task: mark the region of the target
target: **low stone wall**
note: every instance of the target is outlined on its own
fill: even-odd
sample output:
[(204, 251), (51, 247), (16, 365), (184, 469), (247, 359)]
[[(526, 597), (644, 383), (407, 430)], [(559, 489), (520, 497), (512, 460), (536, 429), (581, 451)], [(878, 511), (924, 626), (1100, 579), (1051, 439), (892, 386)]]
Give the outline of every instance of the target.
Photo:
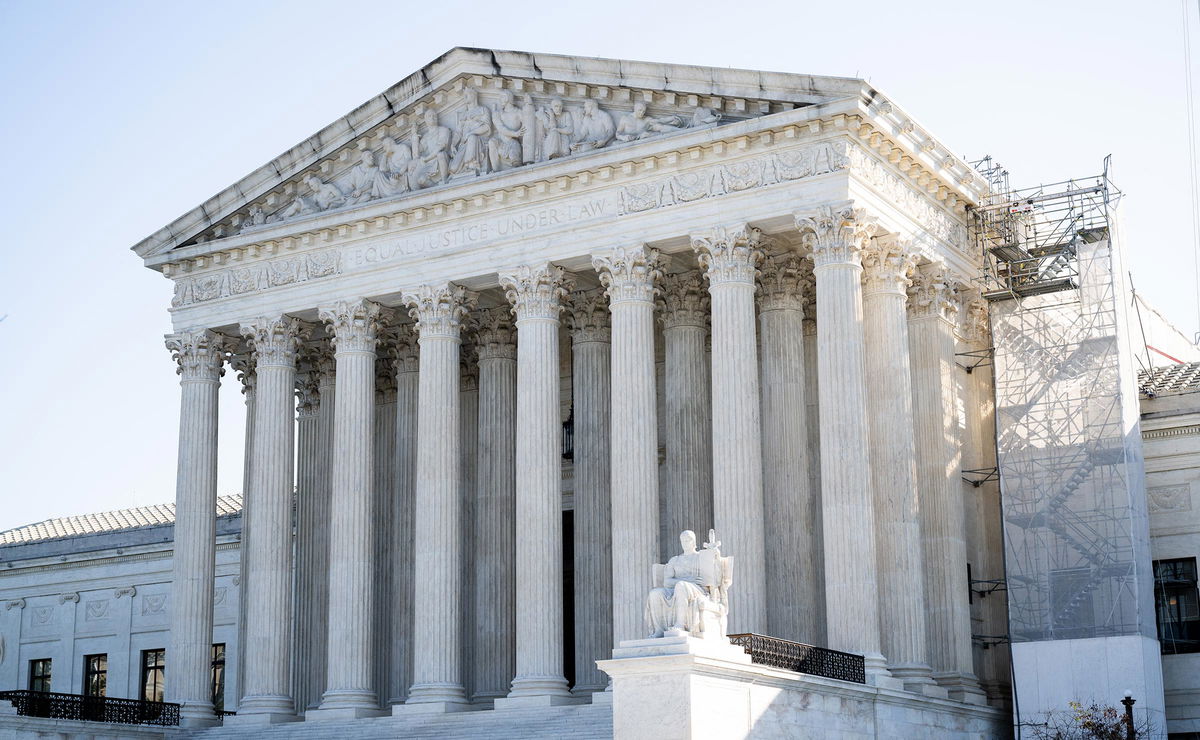
[(20, 716), (10, 702), (0, 702), (0, 740), (45, 740), (50, 737), (56, 740), (164, 740), (169, 736), (174, 736), (178, 732), (161, 727), (122, 725), (108, 723)]

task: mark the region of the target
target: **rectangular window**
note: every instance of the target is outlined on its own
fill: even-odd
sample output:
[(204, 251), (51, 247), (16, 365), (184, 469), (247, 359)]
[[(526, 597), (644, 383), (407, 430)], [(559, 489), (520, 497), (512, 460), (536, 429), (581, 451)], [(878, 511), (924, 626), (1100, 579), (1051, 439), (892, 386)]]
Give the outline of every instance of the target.
[(47, 659), (36, 659), (30, 661), (30, 675), (29, 684), (30, 690), (40, 692), (51, 692), (51, 669), (52, 661), (48, 657)]
[(1169, 559), (1154, 562), (1155, 584), (1155, 605), (1159, 639), (1162, 654), (1200, 653), (1200, 593), (1197, 586), (1197, 558)]
[(224, 710), (224, 695), (225, 675), (226, 647), (224, 643), (212, 644), (211, 661), (211, 692), (214, 709), (219, 716)]
[(160, 702), (164, 701), (165, 661), (165, 649), (142, 650), (141, 693), (142, 700), (147, 701)]
[(107, 654), (85, 655), (85, 666), (83, 692), (84, 696), (101, 697), (106, 697), (107, 661)]

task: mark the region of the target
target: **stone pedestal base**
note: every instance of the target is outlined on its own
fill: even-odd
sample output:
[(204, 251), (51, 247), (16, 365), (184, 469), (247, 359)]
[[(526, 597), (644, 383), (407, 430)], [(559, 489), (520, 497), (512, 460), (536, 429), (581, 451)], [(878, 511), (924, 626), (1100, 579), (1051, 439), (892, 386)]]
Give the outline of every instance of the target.
[(990, 740), (1012, 737), (1008, 715), (1001, 711), (908, 692), (890, 685), (902, 685), (900, 679), (875, 673), (873, 686), (811, 676), (752, 664), (743, 649), (718, 641), (684, 637), (622, 642), (612, 659), (597, 663), (613, 680), (613, 737), (653, 737), (657, 740), (695, 740), (737, 737), (778, 738), (848, 736), (875, 737), (918, 737), (961, 736)]

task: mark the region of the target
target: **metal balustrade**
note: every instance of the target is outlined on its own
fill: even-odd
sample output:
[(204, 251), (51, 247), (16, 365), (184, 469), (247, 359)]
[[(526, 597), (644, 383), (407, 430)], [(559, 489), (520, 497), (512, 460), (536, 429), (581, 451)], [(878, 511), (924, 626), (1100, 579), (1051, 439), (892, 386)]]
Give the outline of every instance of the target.
[(860, 655), (847, 653), (758, 634), (744, 633), (728, 635), (729, 639), (733, 644), (743, 647), (750, 655), (752, 663), (828, 678), (866, 684), (864, 657)]
[(180, 705), (172, 703), (22, 690), (0, 692), (0, 701), (10, 701), (21, 716), (127, 724), (143, 724), (167, 726), (178, 726)]

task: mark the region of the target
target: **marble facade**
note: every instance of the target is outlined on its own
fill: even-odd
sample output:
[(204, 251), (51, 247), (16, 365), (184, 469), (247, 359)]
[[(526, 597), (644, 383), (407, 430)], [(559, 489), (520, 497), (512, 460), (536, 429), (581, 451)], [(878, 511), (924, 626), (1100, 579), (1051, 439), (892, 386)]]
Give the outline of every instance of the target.
[[(455, 711), (483, 704), (503, 708), (585, 700), (608, 682), (594, 666), (622, 641), (644, 638), (642, 603), (669, 531), (716, 529), (737, 565), (729, 632), (757, 632), (866, 655), (873, 682), (980, 705), (988, 700), (971, 664), (964, 512), (950, 494), (959, 475), (961, 430), (947, 423), (957, 338), (966, 336), (978, 265), (967, 238), (966, 209), (986, 187), (979, 175), (863, 80), (456, 49), (133, 247), (147, 266), (175, 282), (170, 346), (182, 378), (178, 510), (192, 525), (177, 529), (172, 640), (172, 696), (191, 725), (217, 721), (196, 673), (211, 632), (212, 535), (203, 524), (215, 498), (216, 382), (226, 361), (238, 370), (248, 395), (245, 573), (244, 686), (237, 724), (356, 717), (389, 711)], [(573, 636), (564, 632), (563, 508), (573, 510)], [(570, 416), (574, 431), (571, 496), (564, 505), (561, 424)], [(1002, 701), (1003, 676), (986, 676), (995, 701)], [(299, 517), (292, 545), (292, 488)], [(574, 687), (563, 666), (573, 654)]]

